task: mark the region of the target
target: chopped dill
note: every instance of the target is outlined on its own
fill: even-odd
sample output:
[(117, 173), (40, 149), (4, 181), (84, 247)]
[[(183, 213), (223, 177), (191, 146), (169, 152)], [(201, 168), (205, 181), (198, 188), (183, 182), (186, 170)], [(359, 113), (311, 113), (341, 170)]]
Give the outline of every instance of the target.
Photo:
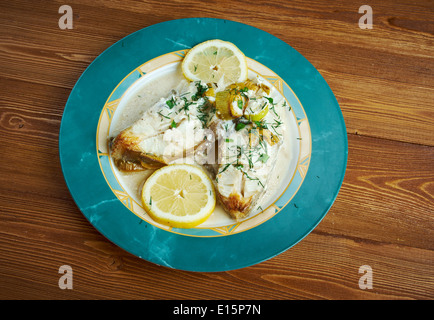
[(223, 173), (226, 169), (227, 171), (228, 167), (232, 164), (230, 163), (228, 164), (226, 164), (222, 170), (218, 172), (218, 174)]
[(263, 155), (262, 153), (258, 159), (260, 161), (263, 163), (264, 163), (269, 159), (269, 155), (264, 153)]
[(171, 99), (166, 101), (166, 105), (171, 109), (175, 106), (176, 103), (173, 97)]
[[(162, 117), (167, 118), (165, 119), (169, 119), (171, 118), (167, 116), (162, 114), (161, 111), (158, 111), (158, 114)], [(162, 118), (161, 121), (163, 120)]]
[(236, 125), (235, 129), (236, 131), (240, 131), (241, 129), (245, 128), (246, 124), (241, 122), (238, 122)]
[(195, 82), (195, 83), (197, 90), (197, 91), (194, 95), (193, 94), (191, 98), (194, 102), (195, 101), (199, 100), (199, 98), (203, 97), (203, 96), (208, 89), (208, 86), (206, 85), (202, 85), (200, 81), (199, 81)]
[(268, 100), (271, 105), (275, 105), (274, 101), (273, 103), (273, 98), (269, 97), (265, 97), (264, 95), (264, 98)]

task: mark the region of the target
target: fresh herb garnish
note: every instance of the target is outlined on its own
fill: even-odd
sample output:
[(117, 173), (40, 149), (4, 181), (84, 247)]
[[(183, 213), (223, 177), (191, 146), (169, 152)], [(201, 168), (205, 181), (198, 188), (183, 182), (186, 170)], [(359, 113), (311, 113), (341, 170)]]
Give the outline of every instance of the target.
[(169, 119), (171, 118), (167, 116), (162, 114), (161, 111), (158, 111), (158, 114), (162, 117), (167, 118), (165, 119)]
[(172, 128), (176, 128), (177, 126), (177, 124), (173, 119), (172, 122), (170, 126)]
[(242, 170), (242, 164), (240, 168), (240, 166), (236, 167), (236, 168), (242, 172), (247, 179), (254, 181), (258, 181), (258, 184), (262, 186), (264, 189), (264, 186), (262, 182), (261, 182), (259, 178), (255, 177), (252, 177), (248, 175), (246, 171)]
[(240, 169), (244, 167), (243, 164), (238, 163), (234, 165), (235, 168), (239, 170), (242, 170)]
[(272, 127), (276, 128), (281, 126), (283, 123), (284, 122), (279, 121), (276, 119), (274, 119), (274, 120), (276, 124), (273, 124)]
[(264, 98), (268, 100), (270, 104), (274, 105), (273, 100), (273, 98), (269, 97), (265, 97), (264, 95)]
[(207, 85), (202, 85), (200, 81), (198, 81), (195, 83), (197, 90), (197, 92), (190, 98), (194, 101), (196, 101), (200, 98), (203, 97), (203, 96), (208, 89), (209, 89)]
[(246, 127), (246, 124), (241, 122), (238, 122), (236, 125), (235, 129), (236, 131), (240, 131), (242, 129)]
[[(226, 164), (224, 168), (219, 172), (217, 173), (219, 174), (224, 172), (231, 164), (231, 163), (227, 164)], [(217, 182), (217, 179), (216, 180)]]
[(171, 109), (175, 106), (176, 103), (173, 97), (171, 99), (166, 101), (166, 105)]
[[(287, 106), (287, 102), (285, 100), (282, 106), (285, 107)], [(290, 105), (289, 106), (288, 111), (292, 111), (290, 110), (292, 109)]]
[(263, 121), (254, 121), (254, 122), (259, 129), (266, 129), (268, 128), (266, 123)]
[(182, 97), (182, 98), (184, 102), (184, 106), (179, 110), (184, 110), (185, 112), (186, 115), (188, 110), (189, 110), (189, 106), (193, 104), (193, 102), (192, 101), (188, 101), (186, 97)]
[(262, 153), (258, 159), (260, 161), (263, 163), (264, 163), (269, 159), (269, 155), (264, 153), (263, 155)]
[(197, 112), (198, 112), (196, 116), (202, 123), (203, 128), (206, 128), (209, 122), (213, 115), (216, 111), (216, 108), (213, 107), (209, 104), (207, 99), (205, 99), (204, 103), (199, 105), (197, 105)]

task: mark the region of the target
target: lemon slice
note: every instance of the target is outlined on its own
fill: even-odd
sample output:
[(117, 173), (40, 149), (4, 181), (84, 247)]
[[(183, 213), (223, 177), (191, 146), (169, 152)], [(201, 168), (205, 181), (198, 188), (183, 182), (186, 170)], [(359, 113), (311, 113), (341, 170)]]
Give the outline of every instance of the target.
[(225, 86), (231, 83), (242, 82), (246, 80), (248, 74), (247, 61), (245, 55), (233, 43), (216, 39), (203, 42), (190, 49), (184, 58), (182, 64), (182, 71), (184, 76), (191, 81), (196, 81), (200, 80), (209, 83), (216, 83)]
[(204, 222), (213, 213), (216, 203), (215, 191), (212, 182), (206, 173), (199, 167), (187, 164), (173, 164), (161, 168), (157, 170), (148, 178), (144, 184), (141, 197), (144, 208), (153, 220), (159, 223), (176, 228), (192, 228)]

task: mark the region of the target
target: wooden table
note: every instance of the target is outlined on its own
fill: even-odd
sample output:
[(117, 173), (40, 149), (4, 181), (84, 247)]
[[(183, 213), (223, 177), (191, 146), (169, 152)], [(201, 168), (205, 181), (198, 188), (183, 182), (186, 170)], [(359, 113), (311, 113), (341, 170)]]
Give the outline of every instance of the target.
[[(0, 137), (1, 141), (0, 192), (0, 299), (7, 299), (371, 299), (434, 299), (434, 293), (434, 61), (434, 8), (431, 1), (368, 1), (373, 11), (373, 29), (360, 29), (359, 5), (352, 1), (215, 1), (210, 4), (199, 0), (175, 1), (27, 1), (16, 0), (0, 2), (0, 93)], [(335, 94), (343, 113), (348, 131), (349, 155), (346, 175), (340, 192), (332, 208), (316, 229), (293, 248), (265, 262), (239, 270), (215, 273), (193, 273), (160, 267), (129, 254), (107, 240), (89, 223), (77, 208), (64, 181), (58, 154), (58, 133), (65, 104), (76, 81), (89, 64), (105, 49), (128, 34), (156, 23), (186, 17), (217, 17), (241, 22), (264, 30), (282, 39), (304, 55), (321, 73)], [(58, 9), (66, 3), (73, 9), (73, 29), (60, 30)], [(59, 288), (59, 268), (64, 264), (73, 268), (73, 290)], [(359, 287), (359, 268), (365, 264), (372, 268), (372, 289)]]

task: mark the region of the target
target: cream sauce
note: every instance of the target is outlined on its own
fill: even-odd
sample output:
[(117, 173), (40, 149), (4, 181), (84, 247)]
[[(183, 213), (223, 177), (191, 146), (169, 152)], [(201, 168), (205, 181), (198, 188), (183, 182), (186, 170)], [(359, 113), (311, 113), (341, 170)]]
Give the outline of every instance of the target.
[[(168, 96), (171, 89), (176, 88), (180, 81), (185, 80), (181, 72), (180, 63), (176, 67), (155, 77), (136, 88), (131, 87), (123, 96), (122, 101), (119, 105), (111, 124), (109, 136), (114, 138), (119, 132), (133, 124), (142, 114), (145, 110), (155, 104), (160, 98)], [(289, 183), (295, 171), (299, 149), (299, 141), (296, 139), (299, 135), (294, 115), (286, 109), (279, 112), (283, 122), (283, 143), (281, 147), (270, 179), (266, 187), (266, 191), (258, 202), (248, 217), (249, 218), (266, 209), (278, 199)], [(153, 170), (149, 170), (134, 172), (125, 172), (117, 170), (113, 165), (119, 180), (125, 190), (137, 203), (141, 204), (141, 190), (144, 183), (148, 177), (152, 174)], [(200, 226), (206, 228), (224, 226), (234, 222), (217, 202), (215, 210), (209, 219)], [(282, 97), (280, 93), (273, 87), (269, 85), (273, 89), (269, 96)], [(249, 78), (253, 78), (257, 76), (253, 71), (249, 71)], [(191, 161), (191, 159), (185, 159), (186, 162)]]

